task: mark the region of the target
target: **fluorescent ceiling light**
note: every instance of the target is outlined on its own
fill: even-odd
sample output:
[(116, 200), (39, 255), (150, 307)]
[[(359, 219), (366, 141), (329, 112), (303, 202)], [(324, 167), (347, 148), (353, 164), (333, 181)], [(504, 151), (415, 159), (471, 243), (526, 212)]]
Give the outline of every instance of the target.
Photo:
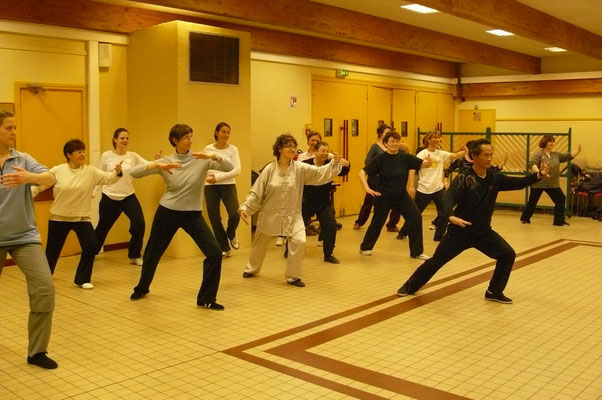
[(562, 48), (556, 47), (549, 47), (544, 49), (547, 50), (551, 52), (563, 52), (568, 51)]
[(416, 12), (425, 14), (438, 12), (438, 10), (417, 4), (411, 4), (409, 5), (401, 6), (401, 8), (407, 9)]
[(513, 36), (514, 34), (510, 32), (504, 30), (498, 29), (495, 29), (486, 31), (488, 33), (499, 36)]

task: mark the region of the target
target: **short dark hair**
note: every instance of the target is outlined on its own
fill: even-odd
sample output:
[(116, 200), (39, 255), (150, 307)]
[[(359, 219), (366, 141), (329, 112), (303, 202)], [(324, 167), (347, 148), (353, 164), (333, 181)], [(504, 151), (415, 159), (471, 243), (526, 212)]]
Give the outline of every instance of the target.
[(554, 136), (548, 135), (545, 136), (544, 135), (540, 141), (539, 146), (542, 149), (546, 147), (549, 142), (555, 142), (555, 140)]
[(113, 139), (112, 144), (115, 149), (116, 147), (115, 139), (117, 139), (122, 132), (127, 132), (129, 135), (129, 131), (125, 128), (121, 127), (121, 128), (116, 129), (113, 135)]
[(191, 127), (185, 124), (175, 124), (171, 129), (169, 135), (169, 140), (170, 144), (174, 147), (176, 147), (176, 142), (175, 144), (174, 139), (178, 139), (178, 140), (190, 133), (194, 133)]
[(391, 129), (388, 125), (384, 124), (380, 124), (377, 128), (377, 134), (379, 138), (382, 136), (386, 129)]
[(293, 143), (297, 146), (299, 145), (298, 144), (295, 138), (290, 133), (286, 133), (277, 137), (275, 142), (273, 146), (273, 154), (278, 160), (280, 156), (280, 149), (284, 148), (287, 144), (292, 142)]
[(306, 139), (308, 143), (309, 141), (309, 139), (313, 136), (318, 136), (320, 138), (320, 142), (322, 140), (322, 136), (319, 132), (315, 131), (310, 131), (310, 132), (306, 134)]
[(401, 136), (398, 132), (394, 131), (390, 131), (385, 134), (382, 141), (385, 145), (389, 140), (392, 136), (394, 139), (401, 140)]
[(11, 111), (3, 109), (1, 110), (0, 111), (0, 125), (2, 125), (3, 121), (7, 118), (14, 117), (14, 115)]
[(230, 125), (228, 123), (224, 122), (219, 122), (221, 123), (218, 123), (215, 129), (214, 134), (214, 139), (217, 140), (218, 133), (224, 125), (231, 129)]
[(486, 139), (477, 139), (479, 140), (470, 141), (472, 142), (470, 146), (466, 146), (469, 148), (470, 156), (471, 159), (474, 159), (474, 157), (479, 155), (482, 151), (482, 146), (485, 145), (491, 145), (490, 141)]
[(314, 145), (313, 148), (315, 151), (319, 150), (320, 147), (324, 146), (328, 146), (330, 145), (326, 142), (324, 141), (320, 141)]
[(63, 153), (68, 163), (69, 159), (68, 154), (71, 154), (76, 151), (81, 150), (85, 150), (86, 148), (85, 143), (82, 141), (78, 139), (72, 139), (65, 143), (65, 144), (63, 148)]

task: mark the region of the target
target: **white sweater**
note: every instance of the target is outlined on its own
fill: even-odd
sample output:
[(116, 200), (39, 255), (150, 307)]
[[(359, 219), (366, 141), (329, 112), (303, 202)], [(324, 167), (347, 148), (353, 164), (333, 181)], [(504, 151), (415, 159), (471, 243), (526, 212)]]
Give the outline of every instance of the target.
[(114, 170), (115, 165), (121, 162), (121, 164), (123, 171), (123, 177), (115, 183), (109, 185), (105, 185), (101, 188), (103, 193), (113, 200), (119, 201), (130, 195), (134, 194), (135, 190), (132, 182), (132, 178), (128, 171), (134, 167), (143, 164), (147, 164), (147, 161), (136, 153), (127, 151), (125, 155), (118, 155), (111, 150), (103, 153), (100, 160), (99, 167), (100, 170), (110, 172)]
[[(106, 172), (92, 166), (84, 165), (75, 169), (72, 168), (66, 163), (53, 167), (50, 171), (56, 177), (56, 183), (53, 187), (53, 191), (54, 201), (50, 209), (50, 219), (62, 221), (69, 220), (87, 220), (91, 219), (91, 203), (93, 191), (96, 185), (112, 184), (120, 179), (115, 172)], [(32, 193), (34, 196), (48, 187), (32, 186)]]
[(212, 154), (216, 154), (228, 161), (232, 164), (233, 168), (230, 172), (225, 172), (211, 169), (207, 173), (208, 175), (213, 174), (216, 179), (216, 184), (206, 183), (207, 186), (214, 185), (218, 185), (235, 184), (235, 177), (241, 174), (241, 165), (238, 150), (236, 146), (229, 144), (227, 148), (223, 149), (219, 149), (215, 148), (215, 143), (207, 145), (203, 150), (203, 153)]

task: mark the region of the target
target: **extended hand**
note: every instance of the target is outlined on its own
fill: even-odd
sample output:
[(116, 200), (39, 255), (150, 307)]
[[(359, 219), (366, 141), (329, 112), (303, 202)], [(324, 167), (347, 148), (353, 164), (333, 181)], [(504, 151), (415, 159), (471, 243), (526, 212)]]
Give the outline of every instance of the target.
[(116, 171), (118, 176), (122, 176), (123, 171), (122, 170), (122, 162), (124, 161), (120, 161), (119, 163), (114, 166), (114, 170)]
[(154, 154), (154, 160), (157, 160), (162, 158), (162, 154), (163, 152), (161, 149), (159, 152)]
[(222, 158), (216, 154), (208, 154), (201, 152), (194, 152), (190, 154), (192, 155), (191, 156), (197, 159), (210, 159), (214, 161), (221, 162)]
[(215, 184), (217, 182), (214, 174), (208, 174), (206, 177), (206, 182), (211, 184)]
[(548, 177), (549, 175), (550, 164), (548, 163), (542, 163), (542, 164), (539, 171), (540, 176), (544, 177)]
[(430, 168), (432, 166), (433, 162), (430, 156), (426, 156), (421, 165), (421, 168)]
[(246, 211), (242, 210), (240, 210), (239, 213), (241, 217), (241, 218), (245, 224), (249, 225), (248, 220), (249, 216)]
[(8, 188), (13, 187), (32, 182), (32, 173), (29, 172), (20, 167), (16, 166), (11, 166), (17, 172), (5, 174), (0, 177), (0, 185)]
[(367, 191), (366, 189), (366, 193), (369, 194), (374, 197), (378, 197), (381, 196), (381, 193), (373, 190), (369, 188)]
[(407, 188), (408, 194), (409, 194), (411, 198), (415, 198), (416, 190), (417, 189), (413, 186), (411, 186)]
[(472, 225), (472, 223), (470, 222), (454, 216), (450, 216), (449, 219), (450, 222), (455, 225), (462, 227), (464, 227)]
[(177, 168), (181, 168), (183, 164), (179, 163), (158, 163), (156, 164), (158, 168), (170, 174), (173, 174), (171, 170), (172, 169)]

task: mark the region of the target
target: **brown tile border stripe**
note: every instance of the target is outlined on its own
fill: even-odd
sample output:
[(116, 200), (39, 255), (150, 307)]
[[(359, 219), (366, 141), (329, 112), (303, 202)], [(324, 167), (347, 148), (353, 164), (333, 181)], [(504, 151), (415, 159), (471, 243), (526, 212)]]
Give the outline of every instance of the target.
[[(367, 369), (312, 353), (308, 349), (321, 345), (327, 342), (344, 336), (459, 292), (489, 280), (491, 275), (490, 270), (450, 285), (396, 304), (375, 312), (307, 336), (267, 350), (268, 353), (318, 369), (399, 394), (420, 399), (462, 399), (463, 397), (437, 389)], [(282, 364), (245, 353), (245, 350), (277, 340), (391, 301), (398, 297), (390, 296), (365, 305), (242, 345), (223, 351), (225, 353), (351, 396), (362, 399), (375, 399), (374, 394), (363, 391), (322, 378), (316, 375), (300, 371)], [(513, 269), (519, 269), (579, 246), (602, 247), (601, 243), (593, 242), (558, 240), (518, 253), (519, 257), (556, 244), (556, 246), (515, 262)], [(455, 275), (434, 282), (430, 286), (438, 285), (447, 281), (469, 275), (493, 265), (493, 261)]]

